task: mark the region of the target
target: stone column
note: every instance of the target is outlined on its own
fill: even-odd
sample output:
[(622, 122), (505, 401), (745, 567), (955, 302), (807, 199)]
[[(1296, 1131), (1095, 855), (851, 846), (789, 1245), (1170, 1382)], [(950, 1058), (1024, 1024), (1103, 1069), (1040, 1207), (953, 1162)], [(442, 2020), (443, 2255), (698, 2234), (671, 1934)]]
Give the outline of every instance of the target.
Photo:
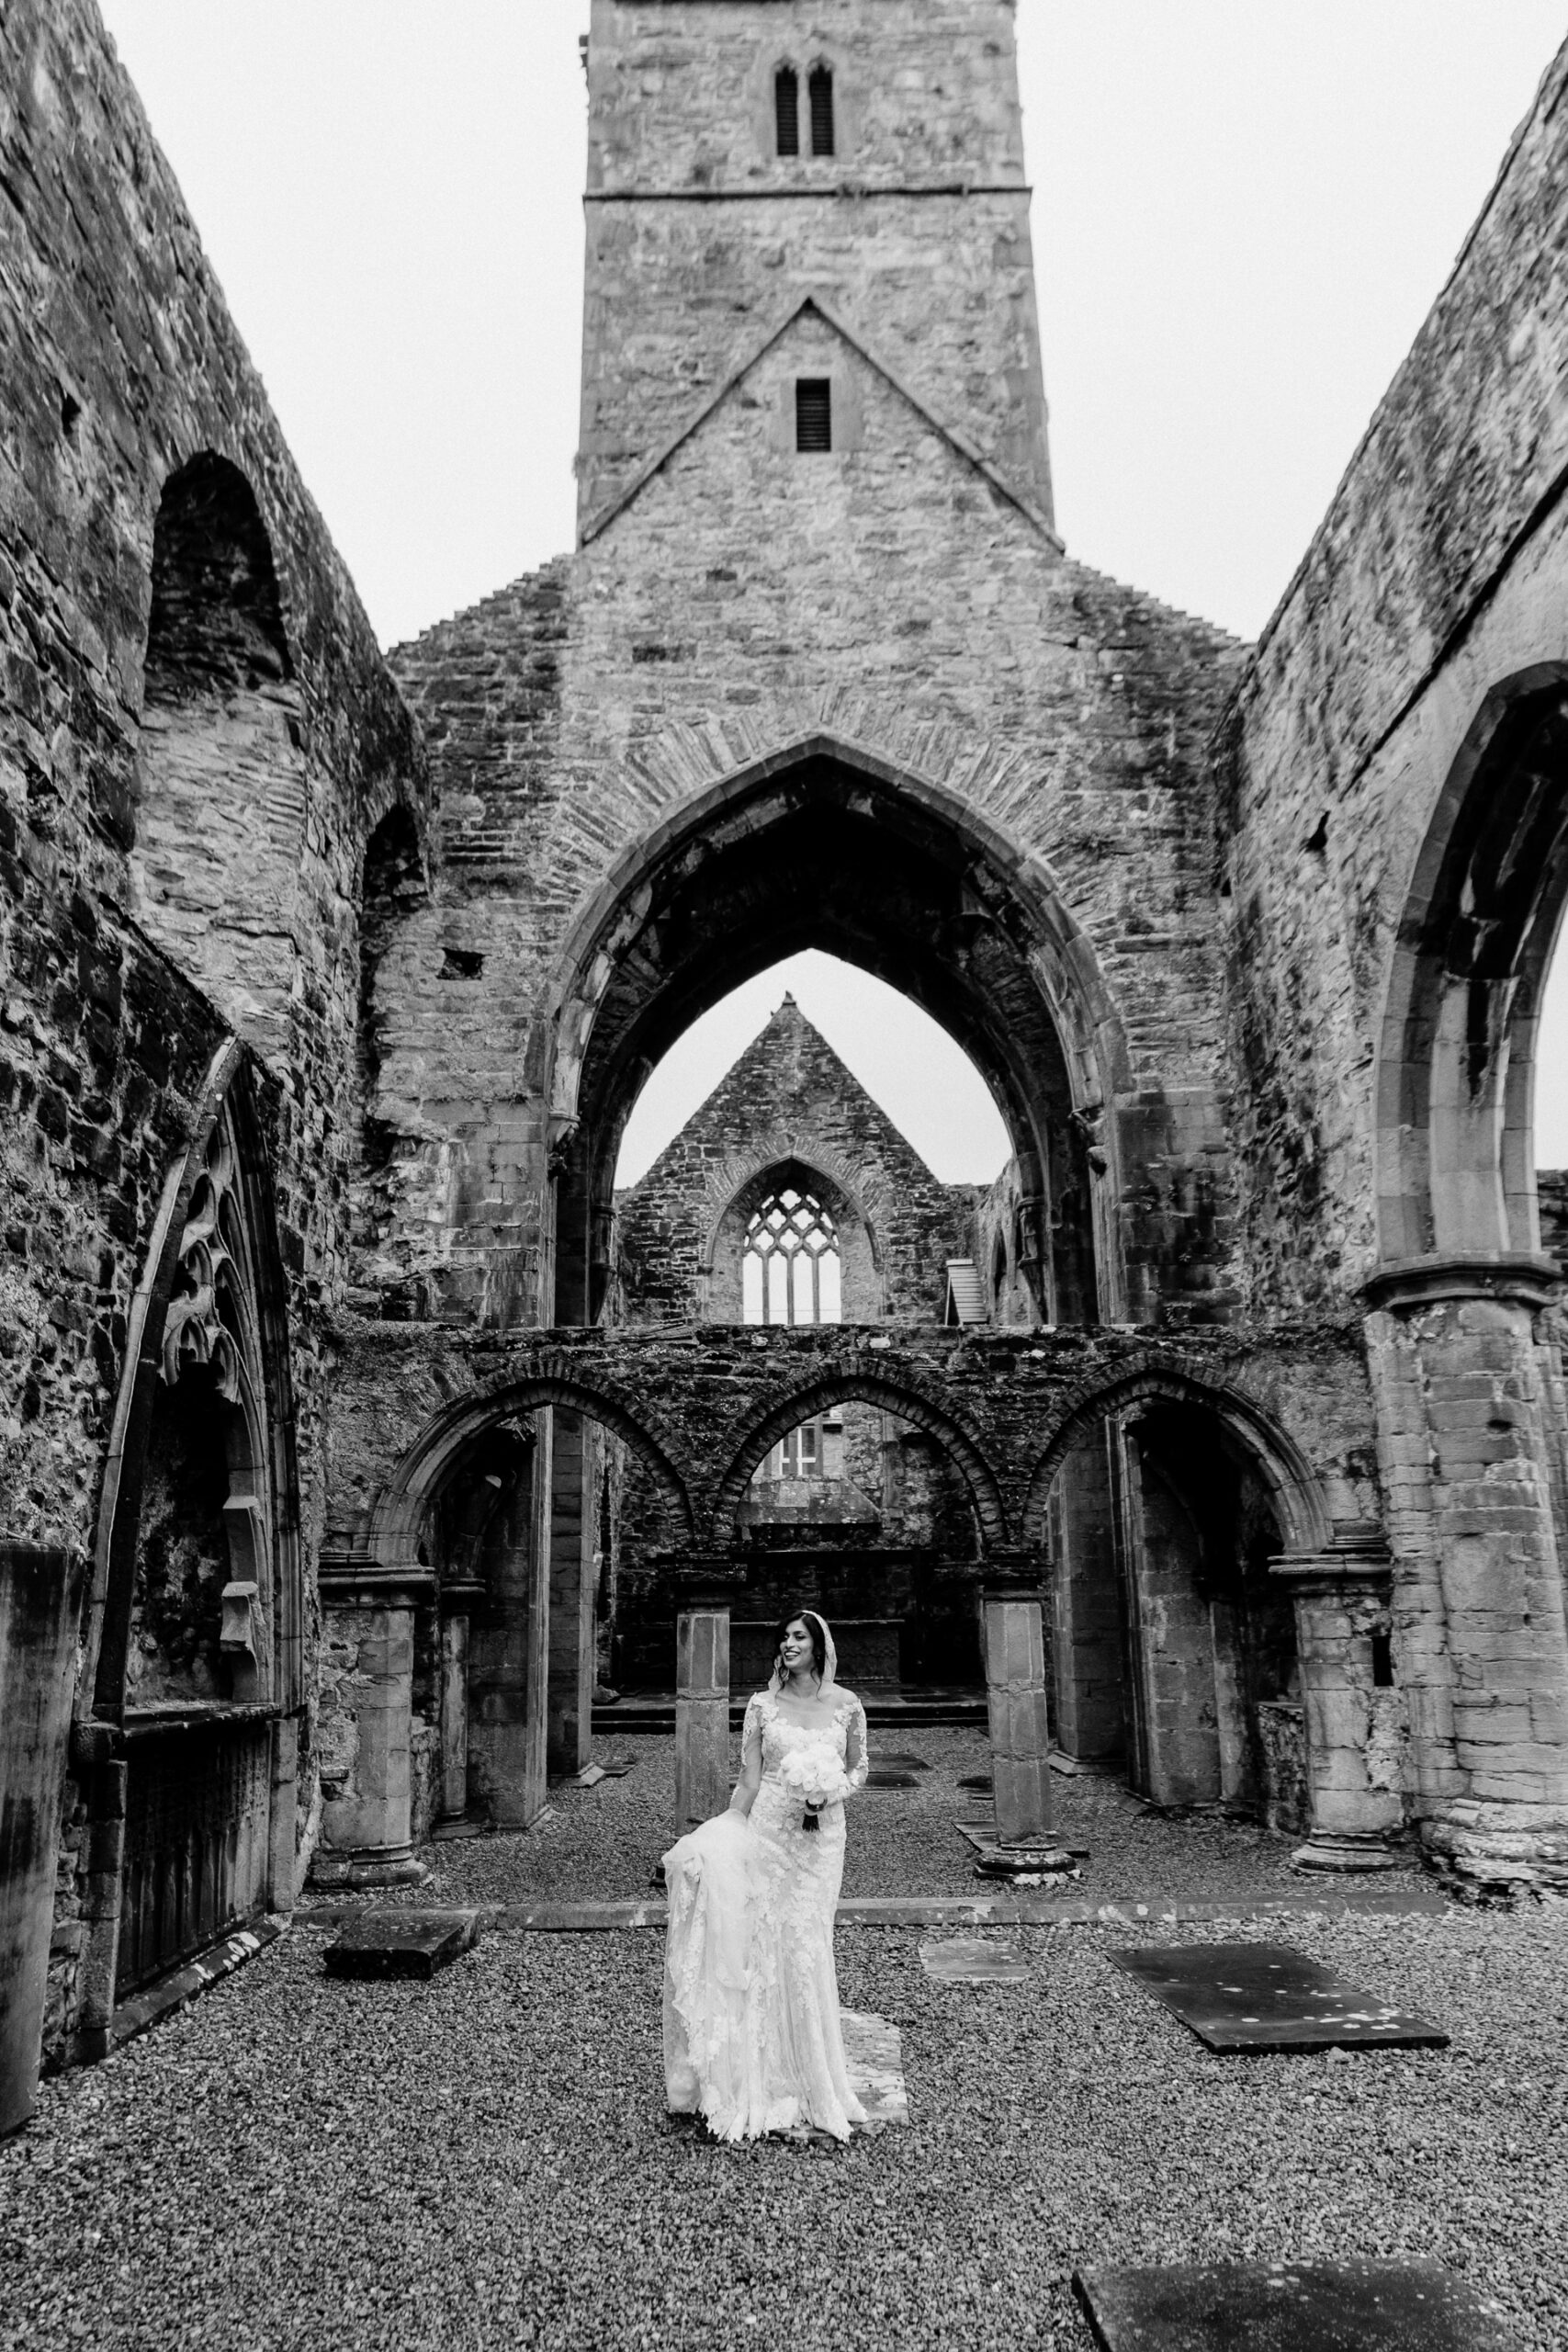
[(286, 1914), (292, 1912), (297, 1895), (299, 1714), (290, 1713), (276, 1719), (271, 1727), (270, 1802), (265, 1899), (270, 1912)]
[(1308, 1842), (1292, 1857), (1300, 1869), (1365, 1873), (1392, 1869), (1398, 1861), (1388, 1842), (1403, 1828), (1403, 1796), (1397, 1782), (1399, 1694), (1392, 1686), (1380, 1689), (1374, 1645), (1390, 1642), (1390, 1555), (1380, 1533), (1370, 1531), (1324, 1553), (1284, 1555), (1270, 1563), (1270, 1572), (1292, 1592), (1306, 1736), (1306, 1765), (1311, 1816)]
[(1111, 1449), (1122, 1434), (1113, 1419), (1065, 1460), (1053, 1489), (1050, 1516), (1057, 1744), (1066, 1755), (1085, 1763), (1121, 1764), (1127, 1750), (1123, 1576)]
[(320, 1578), (327, 1642), (347, 1659), (348, 1669), (338, 1688), (339, 1707), (352, 1722), (352, 1733), (338, 1758), (343, 1776), (323, 1804), (322, 1843), (311, 1869), (317, 1885), (371, 1886), (418, 1883), (429, 1873), (412, 1854), (411, 1753), (415, 1608), (434, 1600), (434, 1578), (431, 1570), (414, 1563), (402, 1570), (323, 1563)]
[(60, 1548), (0, 1544), (0, 2138), (24, 2125), (33, 2111), (39, 2066), (82, 1585), (82, 1561)]
[(1424, 1845), (1446, 1872), (1478, 1893), (1568, 1883), (1568, 1634), (1554, 1501), (1554, 1453), (1540, 1317), (1562, 1290), (1552, 1261), (1500, 1253), (1488, 1259), (1434, 1258), (1387, 1268), (1366, 1285), (1369, 1354), (1377, 1402), (1393, 1560), (1394, 1636), (1408, 1696), (1416, 1800)]
[(676, 1637), (676, 1767), (675, 1834), (679, 1836), (726, 1809), (729, 1797), (730, 1611), (733, 1593), (744, 1580), (744, 1570), (723, 1560), (677, 1570), (674, 1578), (678, 1600)]
[(592, 1450), (583, 1415), (558, 1407), (552, 1408), (551, 1486), (549, 1561), (547, 1769), (557, 1776), (575, 1775), (589, 1762), (592, 1741), (592, 1709), (595, 1668), (592, 1559), (593, 1511), (588, 1483)]
[(997, 1841), (995, 1855), (987, 1855), (981, 1867), (999, 1874), (1028, 1875), (1071, 1869), (1070, 1859), (1055, 1846), (1041, 1580), (1038, 1572), (992, 1562), (982, 1572), (982, 1607)]
[(445, 1825), (463, 1820), (468, 1810), (468, 1758), (469, 1619), (467, 1608), (454, 1605), (471, 1589), (464, 1586), (459, 1592), (449, 1588), (444, 1595), (447, 1609), (442, 1626), (440, 1713), (441, 1758), (438, 1821)]

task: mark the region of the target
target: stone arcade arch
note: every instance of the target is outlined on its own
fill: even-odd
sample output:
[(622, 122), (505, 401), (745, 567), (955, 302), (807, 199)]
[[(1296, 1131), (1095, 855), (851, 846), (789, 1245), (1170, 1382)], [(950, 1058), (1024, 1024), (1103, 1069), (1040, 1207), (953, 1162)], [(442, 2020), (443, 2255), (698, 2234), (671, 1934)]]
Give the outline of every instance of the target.
[(1031, 1544), (1050, 1558), (1057, 1745), (1083, 1763), (1124, 1768), (1133, 1784), (1156, 1802), (1258, 1804), (1277, 1826), (1305, 1830), (1313, 1826), (1292, 1591), (1270, 1572), (1276, 1558), (1323, 1555), (1332, 1535), (1324, 1493), (1298, 1448), (1251, 1399), (1168, 1368), (1131, 1371), (1075, 1398), (1031, 1472), (1025, 1525)]
[(293, 1904), (303, 1600), (287, 1306), (269, 1169), (245, 1049), (231, 1039), (211, 1066), (185, 1154), (171, 1173), (130, 1320), (99, 1512), (75, 1752), (85, 1770), (87, 1815), (114, 1864), (95, 1876), (100, 1906), (88, 1917), (90, 1991), (76, 2034), (78, 2055), (102, 2054), (116, 2002), (172, 1968), (235, 1922)]
[[(1009, 1519), (1000, 1482), (983, 1449), (955, 1414), (908, 1380), (858, 1371), (813, 1379), (793, 1388), (750, 1428), (713, 1486), (710, 1542), (716, 1554), (735, 1555), (755, 1544), (757, 1531), (746, 1525), (746, 1506), (753, 1476), (771, 1451), (795, 1430), (831, 1413), (868, 1407), (905, 1430), (925, 1436), (967, 1508), (947, 1531), (942, 1557), (932, 1555), (931, 1530), (919, 1539), (924, 1548), (908, 1553), (909, 1535), (890, 1534), (885, 1520), (872, 1546), (817, 1556), (811, 1573), (829, 1578), (818, 1605), (833, 1605), (857, 1627), (856, 1641), (846, 1644), (847, 1671), (874, 1680), (970, 1684), (982, 1679), (974, 1598), (985, 1558), (1009, 1543)], [(807, 1549), (757, 1555), (746, 1607), (755, 1620), (761, 1589), (777, 1587), (764, 1614), (802, 1594), (794, 1562), (813, 1559), (805, 1529), (795, 1538)], [(828, 1586), (835, 1583), (842, 1598), (835, 1602)], [(894, 1615), (902, 1611), (907, 1622), (897, 1628)], [(761, 1654), (749, 1664), (766, 1669)]]
[(549, 1760), (558, 1752), (576, 1770), (592, 1707), (595, 1655), (592, 1580), (559, 1573), (592, 1550), (583, 1528), (564, 1519), (560, 1453), (573, 1447), (581, 1497), (600, 1476), (583, 1477), (587, 1431), (606, 1430), (642, 1460), (661, 1504), (658, 1539), (669, 1548), (691, 1547), (694, 1512), (668, 1437), (644, 1406), (611, 1383), (577, 1377), (569, 1364), (547, 1364), (466, 1392), (423, 1425), (373, 1504), (353, 1555), (322, 1570), (322, 1595), (339, 1653), (357, 1658), (361, 1697), (345, 1684), (322, 1736), (332, 1747), (324, 1829), (332, 1855), (316, 1866), (322, 1881), (412, 1874), (412, 1846), (434, 1820), (472, 1809), (501, 1824), (526, 1826), (543, 1807)]
[(772, 1448), (799, 1424), (835, 1405), (857, 1401), (874, 1405), (931, 1433), (952, 1457), (968, 1484), (983, 1544), (1001, 1548), (1009, 1541), (1009, 1521), (1001, 1485), (981, 1448), (955, 1416), (905, 1380), (887, 1380), (859, 1372), (824, 1376), (804, 1383), (775, 1405), (749, 1430), (715, 1485), (711, 1510), (711, 1541), (720, 1551), (735, 1543), (739, 1533), (740, 1510), (751, 1475)]
[(817, 944), (872, 970), (920, 1002), (971, 1056), (1002, 1106), (1021, 1169), (1023, 1247), (1043, 1270), (1048, 1313), (1058, 1321), (1120, 1319), (1126, 1303), (1113, 1105), (1126, 1082), (1126, 1048), (1087, 940), (1067, 915), (1044, 869), (949, 789), (836, 736), (817, 732), (715, 782), (619, 864), (576, 928), (535, 1040), (556, 1133), (555, 1323), (596, 1321), (607, 1287), (612, 1181), (621, 1129), (646, 1076), (690, 1022), (748, 977), (798, 948)]

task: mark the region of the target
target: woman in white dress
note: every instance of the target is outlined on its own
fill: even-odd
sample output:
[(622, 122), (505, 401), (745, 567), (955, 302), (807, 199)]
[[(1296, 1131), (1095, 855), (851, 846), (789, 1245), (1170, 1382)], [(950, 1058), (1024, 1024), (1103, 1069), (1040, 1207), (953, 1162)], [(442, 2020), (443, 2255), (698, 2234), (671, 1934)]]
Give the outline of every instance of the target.
[(673, 2113), (702, 2113), (716, 2137), (731, 2141), (813, 2127), (843, 2141), (866, 2116), (847, 2081), (832, 1939), (845, 1848), (844, 1800), (864, 1786), (868, 1765), (865, 1717), (858, 1698), (836, 1683), (836, 1653), (826, 1622), (814, 1611), (798, 1609), (779, 1623), (773, 1678), (747, 1705), (741, 1773), (728, 1812), (679, 1839), (663, 1858), (669, 1903), (664, 1997), (664, 2047), (668, 2106)]

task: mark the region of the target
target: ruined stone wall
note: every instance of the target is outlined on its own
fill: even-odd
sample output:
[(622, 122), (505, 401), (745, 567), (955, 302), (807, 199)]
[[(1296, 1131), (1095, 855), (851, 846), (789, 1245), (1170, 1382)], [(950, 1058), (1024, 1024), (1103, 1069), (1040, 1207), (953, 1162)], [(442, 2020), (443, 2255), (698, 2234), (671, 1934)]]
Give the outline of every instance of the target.
[(367, 1541), (391, 1464), (403, 1464), (416, 1495), (423, 1431), (450, 1422), (452, 1399), (472, 1397), (475, 1432), (553, 1402), (603, 1419), (653, 1460), (667, 1545), (729, 1544), (746, 1487), (741, 1469), (799, 1421), (834, 1404), (859, 1399), (931, 1436), (966, 1474), (990, 1546), (1004, 1548), (1043, 1541), (1044, 1495), (1034, 1487), (1062, 1430), (1135, 1384), (1175, 1383), (1173, 1391), (1224, 1414), (1232, 1402), (1292, 1437), (1308, 1480), (1314, 1525), (1284, 1530), (1325, 1542), (1331, 1522), (1377, 1520), (1378, 1476), (1371, 1403), (1359, 1318), (1330, 1319), (1244, 1335), (1218, 1328), (1168, 1335), (1057, 1329), (657, 1327), (506, 1334), (457, 1326), (378, 1324), (344, 1318), (331, 1430), (333, 1492), (344, 1510), (335, 1538), (348, 1549)]
[[(549, 1314), (539, 1277), (549, 1112), (538, 1090), (558, 958), (570, 929), (624, 858), (711, 781), (825, 726), (936, 779), (1042, 860), (1092, 943), (1128, 1036), (1130, 1068), (1117, 1111), (1132, 1178), (1124, 1197), (1134, 1316), (1213, 1319), (1233, 1295), (1220, 1089), (1211, 806), (1201, 751), (1218, 712), (1230, 650), (1217, 633), (1066, 562), (892, 388), (808, 315), (611, 528), (572, 562), (549, 658), (555, 676), (513, 719), (511, 707), (539, 658), (533, 593), (520, 589), (391, 657), (430, 739), (442, 797), (443, 900), (408, 926), (409, 988), (389, 1012), (390, 1058), (423, 1088), (407, 1113), (473, 1166), (472, 1205), (458, 1212), (466, 1243), (489, 1242), (492, 1283), (518, 1296), (521, 1321)], [(767, 428), (786, 380), (830, 354), (861, 385), (863, 444), (819, 460), (777, 450)], [(434, 1000), (427, 981), (445, 928), (483, 931), (483, 972)], [(477, 1295), (477, 1279), (452, 1293), (457, 1312)], [(540, 1021), (525, 1053), (521, 1031), (530, 1010)]]
[(1030, 1248), (1031, 1238), (1022, 1211), (1021, 1176), (1016, 1159), (1010, 1159), (997, 1178), (977, 1198), (965, 1238), (965, 1251), (974, 1261), (993, 1320), (1003, 1326), (1032, 1323), (1042, 1319), (1039, 1263)]
[(752, 1197), (771, 1171), (795, 1164), (832, 1190), (827, 1205), (840, 1226), (844, 1322), (939, 1321), (943, 1311), (946, 1260), (962, 1254), (970, 1192), (941, 1184), (789, 998), (642, 1179), (616, 1199), (625, 1318), (630, 1321), (742, 1320), (740, 1252)]
[[(306, 1357), (318, 1306), (340, 1288), (355, 989), (355, 903), (366, 831), (394, 797), (423, 792), (416, 741), (347, 579), (297, 474), (141, 109), (87, 0), (21, 0), (0, 25), (0, 155), (6, 227), (0, 251), (0, 301), (12, 326), (0, 384), (9, 424), (0, 463), (0, 808), (8, 859), (5, 913), (10, 1217), (0, 1425), (20, 1424), (19, 1474), (4, 1479), (6, 1523), (17, 1535), (90, 1544), (103, 1415), (119, 1373), (116, 1340), (196, 1066), (227, 1021), (247, 1031), (248, 945), (235, 933), (226, 960), (204, 970), (204, 1005), (136, 935), (129, 861), (138, 845), (143, 694), (154, 525), (165, 480), (198, 451), (219, 451), (252, 486), (271, 546), (299, 707), (285, 744), (298, 775), (297, 899), (287, 1026), (256, 1036), (277, 1081), (275, 1136), (284, 1250)], [(308, 1373), (298, 1383), (308, 1518), (320, 1512), (315, 1468), (318, 1387)], [(84, 1357), (66, 1386), (48, 1355), (56, 1317)], [(188, 843), (192, 894), (210, 888), (205, 843)], [(242, 861), (226, 877), (233, 899), (254, 886)]]
[[(169, 172), (89, 0), (18, 0), (0, 19), (0, 1178), (6, 1204), (0, 1259), (0, 1526), (15, 1540), (93, 1550), (113, 1400), (127, 1372), (128, 1319), (165, 1181), (187, 1141), (203, 1080), (227, 1031), (239, 1030), (264, 1060), (259, 1103), (276, 1192), (293, 1351), (302, 1552), (312, 1560), (323, 1510), (321, 1449), (329, 1307), (343, 1289), (356, 1001), (356, 897), (366, 833), (399, 796), (424, 820), (425, 786), (416, 739), (349, 582), (298, 475)], [(169, 608), (162, 677), (146, 677), (160, 508), (171, 481), (196, 459), (242, 484), (269, 573), (275, 629), (236, 634), (195, 689), (189, 609)], [(78, 1854), (67, 1858), (51, 2013), (57, 2040), (74, 2017)], [(301, 1826), (310, 1823), (313, 1787), (308, 1731), (302, 1742)], [(221, 637), (223, 584), (209, 582)]]
[(1554, 61), (1451, 276), (1380, 409), (1241, 683), (1227, 727), (1222, 846), (1238, 1167), (1244, 1173), (1247, 1296), (1255, 1308), (1288, 1310), (1352, 1285), (1375, 1263), (1374, 1087), (1389, 974), (1419, 851), (1470, 727), (1497, 684), (1540, 667), (1549, 676), (1568, 659), (1562, 618), (1568, 537), (1561, 494), (1568, 473), (1568, 52)]
[[(587, 527), (805, 292), (830, 289), (896, 369), (909, 371), (942, 414), (964, 424), (992, 458), (1049, 514), (1044, 406), (1010, 6), (997, 0), (833, 0), (808, 8), (748, 0), (599, 0), (590, 44), (591, 117), (580, 515)], [(805, 120), (807, 71), (821, 62), (833, 70), (835, 154), (816, 158)], [(777, 154), (773, 74), (786, 62), (798, 72), (804, 153)]]

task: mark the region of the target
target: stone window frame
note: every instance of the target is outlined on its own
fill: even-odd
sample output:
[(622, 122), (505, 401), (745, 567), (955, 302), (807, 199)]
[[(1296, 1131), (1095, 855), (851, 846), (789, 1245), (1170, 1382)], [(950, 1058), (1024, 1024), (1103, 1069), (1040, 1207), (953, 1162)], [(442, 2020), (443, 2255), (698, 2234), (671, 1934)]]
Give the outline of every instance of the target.
[[(818, 40), (806, 50), (760, 53), (753, 83), (752, 111), (759, 156), (765, 168), (829, 187), (845, 168), (852, 165), (860, 145), (860, 112), (853, 73), (846, 74), (845, 60), (835, 43)], [(834, 145), (829, 153), (814, 151), (809, 94), (812, 74), (826, 72), (830, 81)], [(781, 150), (778, 141), (778, 81), (784, 72), (793, 72), (796, 81), (797, 148), (793, 154)]]
[[(843, 1251), (838, 1219), (828, 1203), (790, 1171), (774, 1189), (765, 1193), (749, 1217), (741, 1245), (742, 1322), (761, 1328), (818, 1328), (842, 1322)], [(750, 1311), (748, 1259), (761, 1268), (761, 1314), (754, 1317)], [(823, 1272), (829, 1258), (837, 1265), (835, 1313), (825, 1313)], [(772, 1269), (781, 1259), (786, 1270), (783, 1286), (785, 1315), (781, 1318), (772, 1313), (775, 1285)], [(810, 1315), (800, 1315), (798, 1269), (803, 1265), (810, 1268)], [(826, 1236), (818, 1248), (813, 1236)]]
[[(699, 1266), (703, 1321), (742, 1321), (739, 1238), (754, 1206), (773, 1189), (795, 1176), (821, 1197), (825, 1189), (839, 1227), (842, 1260), (841, 1321), (881, 1322), (886, 1311), (886, 1273), (876, 1204), (868, 1200), (836, 1150), (807, 1136), (773, 1137), (765, 1148), (732, 1165), (709, 1196), (714, 1204), (704, 1238)], [(718, 1310), (733, 1306), (733, 1315)]]

